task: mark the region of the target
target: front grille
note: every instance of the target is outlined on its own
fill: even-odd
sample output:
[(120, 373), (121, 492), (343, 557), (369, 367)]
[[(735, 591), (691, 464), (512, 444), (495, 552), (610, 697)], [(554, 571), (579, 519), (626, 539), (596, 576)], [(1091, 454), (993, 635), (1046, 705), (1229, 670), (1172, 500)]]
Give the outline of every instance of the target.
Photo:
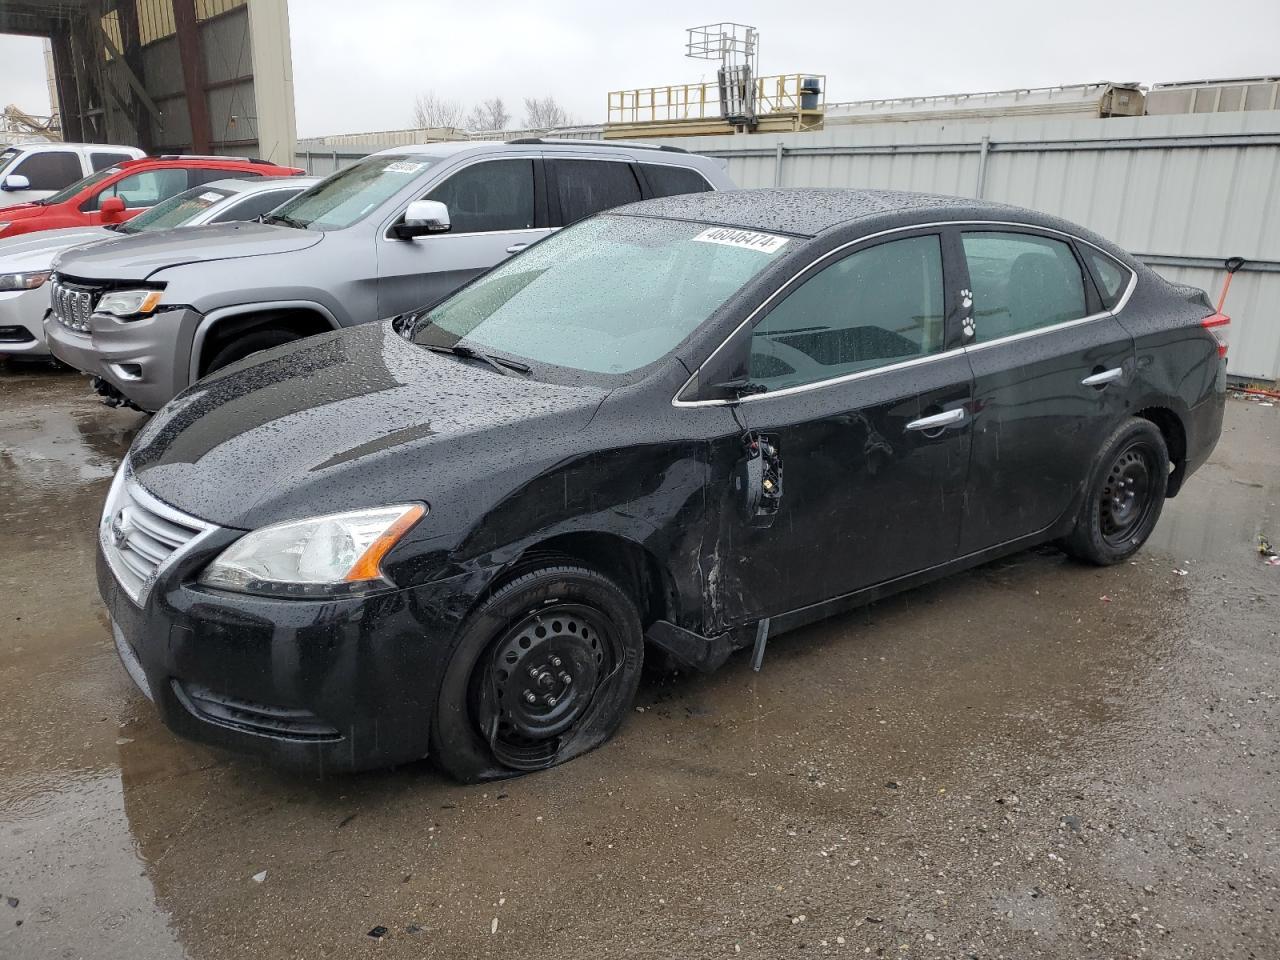
[(158, 574), (202, 537), (216, 528), (171, 507), (147, 493), (131, 476), (126, 465), (114, 481), (105, 506), (99, 532), (101, 548), (118, 582), (135, 604), (141, 605)]
[(172, 684), (181, 701), (195, 714), (206, 720), (258, 734), (300, 740), (331, 740), (340, 739), (339, 731), (308, 710), (282, 707), (258, 703), (218, 693), (204, 686), (176, 681)]
[(74, 332), (89, 333), (89, 321), (101, 291), (95, 288), (80, 284), (75, 284), (58, 278), (53, 281), (51, 289), (51, 304), (53, 317), (61, 324)]

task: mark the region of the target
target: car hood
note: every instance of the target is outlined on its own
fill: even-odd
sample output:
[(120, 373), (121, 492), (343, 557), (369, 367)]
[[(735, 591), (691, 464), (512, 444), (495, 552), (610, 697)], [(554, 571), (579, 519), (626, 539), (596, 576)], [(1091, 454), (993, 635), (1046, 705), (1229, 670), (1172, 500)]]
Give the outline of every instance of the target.
[(313, 246), (323, 240), (324, 233), (253, 222), (241, 222), (190, 227), (124, 236), (63, 257), (59, 265), (59, 272), (72, 277), (91, 280), (145, 280), (157, 271), (186, 264), (293, 252)]
[(31, 202), (15, 204), (1, 208), (4, 214), (0, 218), (4, 221), (26, 220), (41, 216), (48, 210), (47, 205)]
[(0, 273), (31, 269), (47, 269), (58, 254), (72, 247), (118, 237), (118, 233), (102, 227), (76, 227), (25, 234), (7, 239), (0, 238)]
[(266, 352), (207, 377), (168, 403), (137, 436), (128, 458), (135, 476), (152, 494), (187, 513), (221, 526), (248, 529), (283, 520), (363, 507), (433, 499), (436, 494), (458, 498), (469, 483), (480, 478), (500, 488), (505, 472), (521, 473), (561, 458), (565, 438), (586, 427), (608, 392), (599, 386), (564, 386), (499, 374), (484, 365), (436, 354), (401, 338), (386, 321), (322, 335)]

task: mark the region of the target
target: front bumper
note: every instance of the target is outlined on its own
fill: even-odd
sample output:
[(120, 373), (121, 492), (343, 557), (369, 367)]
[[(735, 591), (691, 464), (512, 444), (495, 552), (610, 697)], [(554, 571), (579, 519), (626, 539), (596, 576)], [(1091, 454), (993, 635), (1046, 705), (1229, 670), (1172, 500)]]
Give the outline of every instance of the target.
[(172, 730), (190, 739), (263, 757), (275, 764), (316, 773), (343, 772), (394, 765), (426, 757), (439, 683), (459, 625), (458, 583), (448, 580), (374, 596), (336, 600), (289, 600), (236, 595), (203, 589), (190, 582), (196, 571), (235, 535), (222, 530), (197, 557), (186, 557), (157, 581), (139, 608), (119, 585), (99, 546), (97, 570), (99, 590), (108, 608), (123, 664)]
[(72, 331), (50, 315), (43, 322), (44, 337), (52, 354), (60, 360), (86, 373), (101, 377), (144, 411), (154, 412), (189, 384), (190, 343), (203, 315), (189, 308), (161, 311), (142, 319), (127, 321), (96, 315), (91, 318), (89, 334)]
[(36, 289), (0, 292), (0, 355), (47, 357), (49, 353), (44, 334), (43, 317), (49, 305), (49, 291), (47, 283)]

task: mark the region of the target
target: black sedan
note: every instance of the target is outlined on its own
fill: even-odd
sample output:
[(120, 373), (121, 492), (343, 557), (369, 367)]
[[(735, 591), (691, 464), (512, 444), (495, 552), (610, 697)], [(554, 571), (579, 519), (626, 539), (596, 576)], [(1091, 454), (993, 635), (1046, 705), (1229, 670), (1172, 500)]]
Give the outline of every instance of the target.
[(1170, 497), (1212, 452), (1225, 410), (1225, 322), (1201, 291), (1168, 283), (1109, 242), (1067, 222), (1018, 208), (944, 197), (870, 191), (765, 190), (691, 195), (644, 202), (599, 215), (553, 235), (427, 310), (268, 351), (207, 377), (166, 406), (139, 434), (111, 489), (100, 528), (99, 580), (124, 665), (176, 732), (315, 770), (358, 769), (429, 757), (466, 782), (550, 767), (604, 742), (628, 715), (647, 653), (707, 671), (744, 646), (760, 657), (770, 636), (894, 592), (1049, 540), (1091, 564), (1117, 563), (1141, 547)]

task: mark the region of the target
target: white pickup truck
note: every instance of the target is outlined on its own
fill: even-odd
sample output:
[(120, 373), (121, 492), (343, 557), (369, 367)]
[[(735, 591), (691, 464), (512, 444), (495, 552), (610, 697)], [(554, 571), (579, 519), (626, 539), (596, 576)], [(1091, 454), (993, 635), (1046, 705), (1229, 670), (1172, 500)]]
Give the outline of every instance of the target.
[(146, 154), (139, 148), (107, 144), (81, 144), (54, 142), (39, 142), (5, 146), (0, 152), (0, 208), (45, 198), (88, 175), (125, 160), (141, 158)]

